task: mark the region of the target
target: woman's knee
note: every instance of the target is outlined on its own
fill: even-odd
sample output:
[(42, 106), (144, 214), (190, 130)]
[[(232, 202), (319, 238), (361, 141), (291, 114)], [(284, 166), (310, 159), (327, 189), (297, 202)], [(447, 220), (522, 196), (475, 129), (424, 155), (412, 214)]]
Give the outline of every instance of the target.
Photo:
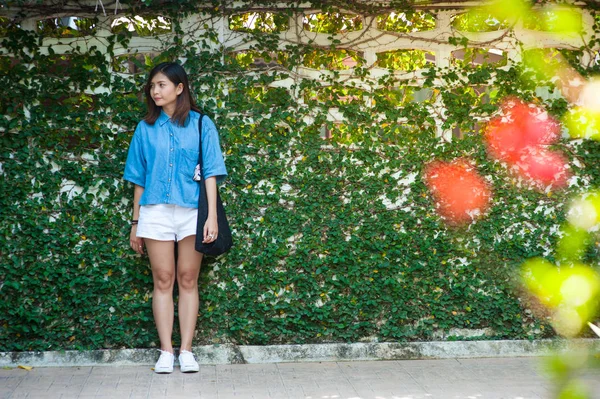
[(155, 288), (161, 291), (172, 291), (174, 283), (174, 273), (171, 271), (162, 271), (158, 272), (154, 272), (154, 284)]
[(178, 285), (180, 290), (196, 290), (198, 286), (198, 271), (187, 271), (178, 273), (177, 277)]

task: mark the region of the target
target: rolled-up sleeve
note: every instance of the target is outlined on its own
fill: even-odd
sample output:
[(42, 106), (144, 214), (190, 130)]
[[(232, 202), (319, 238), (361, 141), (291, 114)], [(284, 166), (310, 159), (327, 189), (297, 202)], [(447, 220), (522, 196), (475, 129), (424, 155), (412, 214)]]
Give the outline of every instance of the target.
[(143, 144), (141, 138), (141, 131), (140, 124), (138, 124), (131, 141), (126, 162), (124, 175), (123, 178), (128, 181), (140, 186), (145, 187), (146, 179), (146, 160), (144, 154)]
[(203, 174), (206, 179), (215, 176), (218, 183), (222, 183), (227, 175), (227, 172), (221, 150), (218, 132), (215, 125), (210, 118), (204, 116), (202, 126), (202, 137), (203, 159)]

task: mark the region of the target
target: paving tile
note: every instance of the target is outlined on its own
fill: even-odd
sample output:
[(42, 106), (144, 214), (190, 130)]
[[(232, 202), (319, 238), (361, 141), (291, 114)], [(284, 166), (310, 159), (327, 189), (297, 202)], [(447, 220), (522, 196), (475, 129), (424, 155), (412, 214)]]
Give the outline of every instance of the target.
[(15, 388), (22, 382), (22, 378), (0, 378), (0, 390), (10, 389), (14, 389)]
[(219, 399), (240, 399), (240, 396), (236, 396), (233, 392), (229, 393), (221, 393), (219, 392), (216, 398)]
[(269, 396), (269, 392), (268, 390), (261, 387), (251, 387), (249, 388), (241, 389), (237, 389), (233, 392), (236, 396), (249, 397), (267, 397)]
[(99, 387), (91, 386), (87, 386), (87, 385), (83, 387), (80, 394), (91, 395), (96, 395), (100, 390), (100, 388)]
[[(37, 368), (29, 372), (22, 370), (0, 370), (0, 399), (27, 398), (56, 398), (99, 399), (129, 398), (138, 399), (187, 397), (217, 399), (221, 398), (294, 399), (458, 399), (537, 399), (553, 397), (552, 382), (542, 369), (543, 360), (527, 358), (508, 358), (504, 359), (458, 359), (407, 361), (291, 363), (256, 365), (232, 365), (202, 366), (200, 373), (183, 375), (179, 370), (167, 375), (154, 374), (148, 366), (56, 368)], [(581, 381), (595, 393), (600, 391), (600, 370), (589, 370), (581, 374)]]
[(213, 397), (213, 398), (218, 396), (218, 390), (208, 389), (204, 390), (203, 388), (201, 391), (200, 389), (200, 396), (207, 397)]
[(281, 397), (289, 395), (288, 394), (288, 392), (284, 389), (268, 389), (269, 396), (273, 398)]
[(138, 389), (136, 390), (132, 390), (130, 394), (130, 396), (145, 396), (149, 395), (150, 391), (149, 389), (143, 390)]
[[(305, 395), (301, 392), (289, 392), (288, 390), (287, 396), (283, 397), (286, 399), (307, 399), (306, 395)], [(314, 399), (316, 399), (315, 397)]]
[(404, 368), (421, 368), (428, 367), (426, 368), (437, 367), (456, 367), (460, 364), (458, 359), (425, 359), (421, 360), (402, 360), (392, 361)]

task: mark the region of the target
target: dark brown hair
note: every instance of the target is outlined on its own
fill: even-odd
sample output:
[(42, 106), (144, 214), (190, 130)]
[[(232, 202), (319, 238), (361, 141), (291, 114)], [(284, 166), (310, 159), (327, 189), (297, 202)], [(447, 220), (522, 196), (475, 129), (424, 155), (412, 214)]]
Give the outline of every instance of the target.
[(177, 98), (175, 110), (171, 118), (173, 122), (181, 126), (185, 126), (190, 110), (202, 113), (196, 105), (191, 95), (188, 78), (186, 73), (182, 66), (173, 62), (165, 62), (157, 65), (151, 70), (146, 84), (144, 88), (144, 92), (146, 96), (147, 109), (148, 111), (144, 119), (148, 124), (153, 125), (161, 114), (162, 107), (156, 105), (150, 94), (152, 80), (156, 74), (161, 73), (165, 75), (176, 87), (181, 83), (183, 86), (183, 91)]

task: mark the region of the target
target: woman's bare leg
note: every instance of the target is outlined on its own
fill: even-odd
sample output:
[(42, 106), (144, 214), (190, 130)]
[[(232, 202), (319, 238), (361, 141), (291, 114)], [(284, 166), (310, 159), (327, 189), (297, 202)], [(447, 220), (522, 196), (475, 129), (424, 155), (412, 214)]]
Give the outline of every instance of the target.
[(156, 326), (159, 336), (162, 350), (173, 353), (172, 340), (172, 335), (174, 315), (173, 290), (175, 277), (174, 241), (159, 241), (146, 238), (145, 242), (152, 270), (154, 285), (152, 304), (153, 312)]
[(179, 301), (178, 308), (181, 337), (181, 350), (191, 351), (193, 337), (195, 332), (199, 306), (198, 283), (198, 279), (202, 258), (202, 254), (195, 250), (195, 235), (189, 236), (182, 240), (178, 241), (177, 279), (179, 290)]

